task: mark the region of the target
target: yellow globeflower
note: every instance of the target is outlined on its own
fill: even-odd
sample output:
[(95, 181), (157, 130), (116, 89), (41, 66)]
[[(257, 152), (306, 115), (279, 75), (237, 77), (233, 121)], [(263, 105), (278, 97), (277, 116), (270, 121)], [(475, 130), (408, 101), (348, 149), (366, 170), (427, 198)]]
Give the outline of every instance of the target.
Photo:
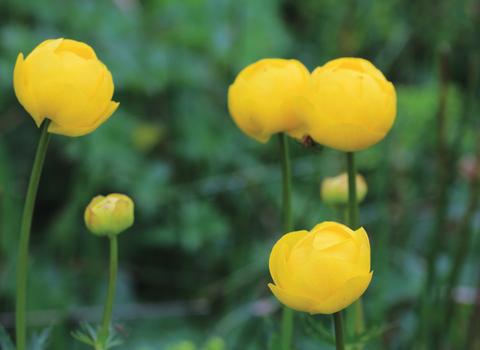
[(22, 52), (18, 56), (14, 72), (14, 87), (18, 100), (36, 122), (37, 126), (41, 125), (45, 118), (52, 120), (48, 132), (70, 136), (80, 136), (91, 132), (111, 116), (120, 103), (111, 101), (113, 95), (114, 87), (111, 74), (103, 63), (99, 61), (91, 47), (83, 43), (66, 39), (46, 40), (35, 48), (24, 61)]
[(368, 237), (363, 228), (354, 231), (343, 225), (333, 222), (324, 222), (316, 226), (310, 231), (297, 231), (284, 235), (275, 245), (270, 256), (269, 265), (271, 275), (275, 284), (269, 284), (270, 289), (281, 302), (292, 309), (308, 312), (312, 314), (331, 314), (343, 309), (358, 299), (364, 292), (370, 283), (373, 272), (370, 272), (370, 247)]
[(107, 236), (111, 237), (120, 233), (133, 225), (134, 219), (134, 206), (133, 202), (128, 196), (121, 194), (111, 194), (105, 197), (100, 195), (95, 197), (86, 208), (84, 216), (85, 222), (87, 227), (93, 234), (101, 236)]
[[(348, 174), (345, 172), (335, 177), (328, 177), (323, 180), (320, 187), (320, 195), (323, 202), (328, 205), (334, 207), (340, 207), (348, 205)], [(363, 201), (367, 193), (367, 185), (362, 175), (358, 174), (356, 176), (356, 194), (357, 204)]]
[(267, 143), (272, 134), (288, 131), (294, 131), (301, 123), (293, 111), (291, 101), (292, 96), (301, 93), (309, 77), (309, 73), (302, 63), (295, 60), (273, 59), (263, 59), (248, 66), (240, 72), (228, 92), (228, 105), (230, 114), (239, 128), (249, 136), (262, 143)]
[(377, 143), (384, 138), (393, 124), (396, 114), (396, 94), (392, 83), (386, 80), (383, 74), (368, 61), (358, 58), (341, 58), (329, 62), (325, 65), (314, 70), (301, 96), (296, 96), (292, 104), (297, 115), (305, 124), (302, 129), (293, 130), (289, 135), (301, 140), (305, 135), (309, 135), (314, 141), (332, 148), (347, 152), (363, 150)]

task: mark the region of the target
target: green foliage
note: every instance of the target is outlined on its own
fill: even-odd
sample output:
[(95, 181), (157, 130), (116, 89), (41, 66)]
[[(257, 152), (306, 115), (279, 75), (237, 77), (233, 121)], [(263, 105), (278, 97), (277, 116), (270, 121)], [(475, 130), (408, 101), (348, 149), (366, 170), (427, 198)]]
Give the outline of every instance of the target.
[[(53, 328), (49, 327), (42, 330), (39, 334), (33, 333), (31, 340), (28, 343), (28, 350), (47, 350), (51, 342), (51, 337), (52, 329)], [(0, 349), (5, 350), (14, 350), (16, 349), (13, 343), (5, 329), (1, 324), (0, 326)]]
[(100, 326), (95, 329), (87, 322), (81, 322), (80, 325), (81, 330), (76, 330), (75, 332), (71, 332), (72, 337), (81, 342), (91, 346), (95, 349), (107, 350), (111, 348), (116, 347), (125, 343), (125, 340), (121, 334), (114, 327), (110, 327), (109, 331), (107, 336), (100, 336)]
[(218, 337), (212, 337), (203, 347), (197, 348), (194, 342), (188, 341), (181, 341), (181, 342), (166, 346), (164, 350), (216, 350), (226, 350), (226, 346), (225, 342), (222, 338)]
[[(276, 137), (263, 146), (241, 133), (228, 115), (227, 92), (236, 75), (248, 64), (265, 57), (298, 58), (311, 70), (340, 55), (368, 58), (395, 84), (398, 99), (397, 119), (390, 133), (380, 144), (358, 154), (357, 165), (369, 185), (369, 194), (360, 209), (360, 220), (371, 238), (373, 279), (364, 299), (370, 325), (394, 321), (398, 326), (384, 333), (381, 327), (356, 340), (369, 342), (368, 349), (410, 349), (418, 323), (415, 307), (425, 276), (426, 247), (433, 223), (436, 125), (439, 101), (438, 44), (448, 41), (451, 48), (450, 81), (446, 114), (449, 145), (460, 139), (456, 156), (473, 153), (479, 109), (474, 55), (480, 51), (478, 11), (475, 2), (447, 0), (437, 2), (419, 1), (169, 0), (112, 1), (0, 0), (0, 315), (13, 313), (19, 220), (39, 134), (30, 116), (20, 106), (13, 91), (12, 72), (18, 53), (26, 55), (43, 40), (62, 37), (88, 42), (111, 71), (115, 85), (114, 100), (121, 103), (114, 115), (96, 131), (79, 139), (52, 135), (36, 204), (31, 241), (28, 308), (38, 313), (38, 327), (53, 323), (51, 349), (82, 349), (68, 334), (71, 320), (96, 321), (96, 307), (104, 302), (107, 279), (108, 254), (103, 243), (90, 235), (82, 222), (85, 207), (96, 194), (125, 193), (135, 201), (136, 224), (119, 238), (119, 279), (115, 308), (133, 304), (131, 311), (117, 314), (132, 330), (128, 341), (117, 349), (163, 349), (183, 343), (196, 350), (254, 350), (267, 348), (269, 340), (275, 344), (275, 334), (261, 322), (266, 315), (277, 323), (277, 312), (252, 310), (251, 303), (269, 296), (268, 254), (281, 233), (279, 156)], [(319, 201), (318, 186), (323, 177), (336, 175), (345, 169), (343, 156), (328, 148), (315, 155), (291, 140), (295, 229), (310, 229), (319, 222), (339, 218)], [(458, 176), (455, 162), (448, 170), (454, 175), (441, 257), (437, 263), (441, 278), (451, 265), (449, 255), (469, 194), (468, 182)], [(460, 283), (471, 291), (477, 287), (480, 243), (474, 235)], [(329, 347), (310, 340), (297, 321), (295, 336), (297, 348)], [(462, 324), (470, 323), (473, 305), (467, 302), (455, 320)], [(308, 332), (331, 341), (330, 329), (322, 323), (323, 331), (308, 322)], [(464, 332), (446, 333), (449, 344), (463, 344)], [(93, 335), (85, 328), (77, 337), (92, 341)], [(202, 301), (207, 306), (197, 309), (189, 307), (189, 301)], [(12, 347), (1, 330), (1, 349)], [(151, 302), (150, 314), (135, 312)], [(13, 334), (12, 323), (3, 325)]]
[(33, 334), (32, 339), (29, 346), (29, 350), (47, 350), (51, 342), (51, 336), (52, 328), (50, 327), (41, 331), (40, 334), (35, 333)]
[(195, 350), (197, 349), (194, 343), (190, 341), (183, 341), (179, 343), (174, 345), (168, 346), (164, 349), (167, 350)]
[(0, 326), (0, 343), (1, 349), (6, 350), (15, 350), (15, 346), (13, 344), (9, 336), (3, 326)]

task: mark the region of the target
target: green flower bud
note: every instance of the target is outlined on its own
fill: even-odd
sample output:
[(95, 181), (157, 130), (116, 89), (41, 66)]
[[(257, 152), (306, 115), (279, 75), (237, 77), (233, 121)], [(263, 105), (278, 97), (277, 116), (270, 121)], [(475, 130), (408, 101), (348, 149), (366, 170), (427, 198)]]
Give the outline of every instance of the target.
[(111, 237), (120, 233), (130, 227), (134, 221), (134, 206), (133, 202), (128, 196), (121, 194), (111, 194), (105, 197), (100, 195), (92, 199), (85, 211), (84, 217), (86, 225), (90, 232), (99, 236), (107, 236)]
[[(345, 172), (335, 177), (328, 177), (323, 180), (321, 184), (320, 191), (320, 195), (323, 202), (329, 206), (337, 208), (349, 205), (348, 204), (348, 174)], [(367, 185), (363, 177), (359, 174), (357, 174), (356, 179), (357, 201), (359, 203), (363, 201), (366, 195), (367, 191)]]

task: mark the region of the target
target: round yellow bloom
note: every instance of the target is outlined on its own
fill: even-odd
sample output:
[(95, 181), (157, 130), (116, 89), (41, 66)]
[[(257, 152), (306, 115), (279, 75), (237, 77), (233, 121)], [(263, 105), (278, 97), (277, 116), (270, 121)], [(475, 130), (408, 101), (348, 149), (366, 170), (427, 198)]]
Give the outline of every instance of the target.
[(93, 234), (101, 236), (115, 236), (133, 225), (134, 219), (134, 206), (133, 202), (128, 196), (121, 194), (111, 194), (105, 197), (100, 195), (95, 197), (86, 208), (84, 216), (85, 222), (87, 227)]
[(305, 124), (302, 129), (297, 129), (288, 134), (300, 140), (307, 134), (312, 137), (314, 141), (332, 148), (347, 152), (363, 150), (377, 143), (385, 137), (393, 124), (396, 114), (396, 94), (392, 83), (388, 82), (382, 73), (368, 61), (358, 58), (342, 58), (331, 61), (325, 65), (314, 70), (301, 96), (295, 96), (293, 103), (293, 107), (297, 115)]
[(283, 304), (295, 310), (308, 312), (312, 314), (331, 314), (343, 309), (358, 299), (364, 292), (370, 283), (373, 272), (370, 272), (370, 247), (368, 237), (363, 228), (354, 231), (343, 225), (333, 222), (324, 222), (316, 226), (310, 231), (297, 231), (284, 235), (275, 245), (270, 256), (269, 265), (271, 275), (275, 284), (269, 284), (270, 289)]
[(230, 114), (239, 128), (249, 136), (262, 143), (266, 143), (274, 133), (289, 131), (294, 132), (301, 123), (293, 111), (291, 100), (292, 96), (301, 93), (309, 77), (309, 72), (302, 63), (295, 60), (273, 59), (263, 59), (248, 66), (242, 70), (230, 87), (228, 93), (228, 105)]
[[(328, 205), (334, 207), (340, 207), (348, 205), (348, 174), (345, 172), (335, 177), (328, 177), (323, 180), (320, 187), (320, 195), (323, 202)], [(357, 173), (356, 178), (356, 191), (357, 193), (356, 198), (358, 203), (363, 201), (367, 193), (367, 185), (363, 176)]]
[(114, 87), (111, 74), (103, 63), (98, 60), (94, 51), (86, 44), (71, 40), (58, 39), (45, 41), (35, 48), (24, 61), (22, 52), (18, 56), (14, 71), (14, 87), (18, 100), (40, 127), (45, 118), (52, 120), (48, 132), (70, 136), (80, 136), (91, 132), (110, 117), (120, 103), (111, 101), (113, 95)]

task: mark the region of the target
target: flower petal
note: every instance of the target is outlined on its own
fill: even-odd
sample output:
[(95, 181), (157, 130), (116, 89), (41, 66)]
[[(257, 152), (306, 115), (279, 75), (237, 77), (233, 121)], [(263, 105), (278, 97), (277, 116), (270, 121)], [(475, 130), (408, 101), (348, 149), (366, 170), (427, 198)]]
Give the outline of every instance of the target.
[[(82, 59), (72, 64), (65, 73), (65, 82), (77, 88), (85, 94), (90, 102), (96, 95), (105, 79), (105, 72), (106, 68), (102, 63), (97, 60), (86, 60)], [(100, 110), (104, 109), (106, 104), (111, 100), (111, 96), (101, 96), (106, 98), (102, 101), (105, 105)], [(74, 55), (70, 53), (70, 55), (76, 56)]]
[(39, 102), (37, 97), (31, 88), (31, 84), (40, 81), (47, 81), (64, 82), (64, 72), (62, 64), (58, 56), (53, 53), (49, 48), (37, 48), (29, 54), (25, 60), (24, 65), (25, 83), (30, 89)]
[(353, 239), (348, 239), (334, 245), (324, 248), (320, 250), (315, 250), (311, 255), (311, 259), (315, 259), (317, 257), (326, 257), (340, 260), (354, 264), (357, 264), (359, 257), (360, 249), (354, 241)]
[(86, 62), (86, 60), (79, 56), (71, 52), (66, 51), (62, 51), (55, 54), (61, 59), (62, 64), (65, 72), (66, 71), (72, 66), (78, 63), (82, 63)]
[(31, 83), (31, 91), (36, 96), (39, 107), (40, 114), (45, 117), (64, 127), (84, 127), (92, 125), (99, 114), (94, 108), (84, 93), (70, 84), (61, 82), (61, 83), (45, 79), (46, 80), (36, 80)]
[(230, 85), (228, 93), (228, 104), (229, 112), (238, 128), (249, 136), (262, 143), (267, 143), (271, 135), (265, 133), (261, 121), (256, 118), (255, 112), (251, 109), (252, 101), (253, 100), (239, 97), (240, 94), (236, 92), (240, 83), (235, 85)]
[(31, 93), (25, 84), (24, 67), (23, 53), (19, 53), (15, 66), (14, 73), (14, 87), (15, 93), (20, 103), (25, 109), (32, 117), (35, 121), (39, 128), (41, 124), (45, 118), (39, 115), (38, 108), (36, 104), (35, 100)]
[(91, 101), (92, 105), (99, 110), (103, 111), (110, 102), (112, 98), (114, 90), (114, 86), (112, 76), (109, 70), (104, 66), (104, 72), (101, 84), (98, 90), (95, 95)]
[(52, 122), (49, 127), (48, 132), (73, 137), (82, 136), (87, 134), (93, 131), (111, 116), (118, 107), (119, 103), (111, 101), (105, 110), (95, 122), (91, 126), (81, 127), (63, 127), (53, 121)]
[(373, 128), (378, 131), (387, 133), (390, 129), (395, 121), (396, 113), (397, 99), (395, 90), (393, 84), (389, 83), (388, 85), (389, 89), (389, 96), (387, 104), (384, 113), (383, 111), (383, 116)]
[(295, 310), (307, 312), (319, 304), (319, 302), (310, 298), (302, 296), (296, 295), (290, 292), (276, 286), (272, 284), (267, 284), (273, 293), (277, 298), (277, 299), (285, 305)]
[(358, 299), (366, 290), (371, 280), (373, 272), (367, 275), (354, 277), (347, 281), (336, 293), (326, 300), (320, 303), (311, 309), (309, 310), (310, 314), (331, 314), (339, 311), (345, 308)]
[(61, 42), (55, 49), (55, 53), (58, 53), (62, 51), (67, 51), (72, 52), (78, 56), (82, 57), (86, 60), (91, 60), (89, 59), (97, 60), (97, 57), (94, 51), (91, 47), (84, 43), (68, 39), (66, 39), (61, 41)]
[(293, 278), (287, 263), (288, 256), (290, 252), (289, 253), (289, 248), (287, 244), (283, 244), (282, 250), (279, 254), (277, 258), (277, 275), (278, 281), (277, 285), (281, 288), (288, 290), (296, 294), (304, 294), (298, 285)]
[[(339, 237), (337, 243), (338, 243), (348, 238), (352, 238), (360, 248), (361, 243), (361, 239), (358, 234), (355, 234), (353, 230), (346, 226), (335, 222), (325, 222), (318, 224), (310, 231), (315, 235), (314, 246), (316, 250), (322, 249), (322, 245), (325, 248), (329, 247), (328, 241), (321, 239), (323, 235), (317, 235), (317, 233), (322, 232), (326, 230), (330, 231), (335, 232), (338, 237)], [(327, 241), (323, 242), (322, 241)]]
[[(325, 112), (318, 109), (306, 96), (297, 95), (292, 97), (292, 103), (293, 109), (295, 113), (302, 122), (306, 124), (307, 128), (306, 133), (312, 136), (312, 130), (321, 129), (329, 126), (335, 123)], [(294, 137), (301, 139), (304, 135), (303, 134), (299, 135), (298, 130), (296, 135), (292, 134), (288, 134)]]
[(58, 38), (60, 39), (53, 39), (47, 40), (43, 42), (38, 46), (34, 49), (46, 48), (53, 52), (62, 42), (65, 39), (61, 38)]
[(331, 148), (346, 152), (361, 151), (377, 143), (384, 138), (385, 134), (368, 130), (361, 126), (353, 124), (341, 123), (343, 124), (331, 125), (322, 129), (313, 130), (310, 135), (315, 141)]
[(362, 243), (358, 257), (358, 262), (357, 260), (355, 271), (354, 269), (353, 275), (364, 275), (370, 272), (370, 265), (371, 257), (370, 246), (368, 236), (364, 229), (361, 228), (354, 232), (359, 235), (362, 241)]
[(352, 273), (355, 267), (355, 264), (341, 260), (324, 257), (319, 257), (310, 261), (304, 265), (292, 276), (295, 289), (293, 289), (289, 286), (281, 286), (288, 290), (296, 294), (312, 298), (316, 300), (322, 301), (326, 300), (335, 293), (352, 277)]
[(283, 245), (286, 244), (291, 250), (299, 240), (309, 234), (309, 232), (305, 230), (300, 231), (295, 231), (287, 234), (280, 238), (274, 246), (270, 255), (269, 262), (269, 266), (270, 272), (274, 281), (278, 285), (282, 285), (278, 282), (277, 265), (278, 257), (280, 253), (283, 253)]

